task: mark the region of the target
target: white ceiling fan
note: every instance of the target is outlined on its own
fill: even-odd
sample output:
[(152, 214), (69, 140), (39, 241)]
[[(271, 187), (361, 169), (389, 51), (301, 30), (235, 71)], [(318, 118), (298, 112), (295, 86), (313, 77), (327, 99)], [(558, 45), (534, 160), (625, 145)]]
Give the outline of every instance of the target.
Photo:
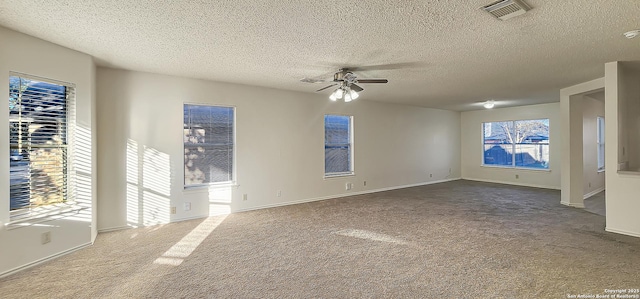
[[(348, 68), (342, 68), (337, 72), (333, 76), (332, 84), (317, 90), (319, 92), (335, 86), (337, 86), (336, 90), (331, 94), (330, 99), (335, 102), (339, 99), (344, 99), (345, 102), (349, 102), (358, 98), (359, 94), (358, 93), (364, 90), (364, 89), (356, 83), (362, 84), (379, 83), (388, 83), (388, 79), (360, 79)], [(307, 83), (323, 83), (327, 81), (320, 79), (304, 78), (299, 81)]]

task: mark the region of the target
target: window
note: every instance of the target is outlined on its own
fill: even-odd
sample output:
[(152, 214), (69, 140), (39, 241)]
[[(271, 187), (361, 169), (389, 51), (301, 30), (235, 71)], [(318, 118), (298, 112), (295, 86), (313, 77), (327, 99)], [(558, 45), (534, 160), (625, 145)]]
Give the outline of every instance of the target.
[(526, 120), (483, 123), (483, 165), (488, 165), (506, 167), (541, 169), (548, 169), (549, 155), (549, 119), (539, 119), (535, 120)]
[(325, 115), (325, 176), (336, 176), (353, 174), (352, 147), (352, 117), (348, 116), (330, 115)]
[(195, 105), (184, 104), (184, 132), (183, 136), (184, 146), (184, 183), (185, 187), (233, 181), (234, 147), (234, 108), (230, 107)]
[(26, 216), (35, 217), (34, 208), (42, 206), (67, 202), (71, 198), (70, 194), (72, 177), (70, 175), (71, 155), (69, 147), (69, 140), (73, 133), (70, 128), (73, 124), (75, 89), (73, 85), (65, 83), (52, 83), (53, 81), (38, 79), (22, 75), (11, 75), (9, 82), (9, 131), (10, 165), (9, 171), (10, 185), (10, 209), (12, 218)]
[(597, 117), (597, 155), (598, 171), (603, 171), (605, 168), (605, 122), (603, 117)]

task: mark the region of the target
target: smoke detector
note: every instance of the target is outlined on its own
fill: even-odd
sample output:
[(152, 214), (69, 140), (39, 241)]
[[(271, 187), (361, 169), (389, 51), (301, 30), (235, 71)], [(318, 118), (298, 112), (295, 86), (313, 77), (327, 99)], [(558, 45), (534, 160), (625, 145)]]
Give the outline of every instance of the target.
[(623, 34), (626, 38), (631, 39), (637, 37), (639, 34), (640, 36), (640, 30), (633, 30), (631, 31), (626, 32)]
[(531, 7), (523, 1), (519, 0), (501, 0), (483, 7), (483, 9), (493, 16), (501, 20), (506, 20), (523, 14), (527, 11), (531, 9)]

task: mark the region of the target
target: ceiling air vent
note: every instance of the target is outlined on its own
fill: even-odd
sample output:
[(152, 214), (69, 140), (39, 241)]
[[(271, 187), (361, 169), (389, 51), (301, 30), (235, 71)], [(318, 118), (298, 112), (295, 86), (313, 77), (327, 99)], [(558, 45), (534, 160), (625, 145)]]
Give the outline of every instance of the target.
[(482, 8), (493, 16), (501, 20), (506, 20), (523, 14), (532, 8), (523, 1), (519, 0), (502, 0), (493, 3)]

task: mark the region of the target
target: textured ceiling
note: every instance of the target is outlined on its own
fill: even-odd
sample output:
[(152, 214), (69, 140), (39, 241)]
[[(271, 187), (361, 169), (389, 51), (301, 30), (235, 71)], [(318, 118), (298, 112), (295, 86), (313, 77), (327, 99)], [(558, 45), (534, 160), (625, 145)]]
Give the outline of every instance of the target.
[(118, 68), (309, 92), (325, 86), (299, 82), (302, 77), (328, 78), (340, 67), (375, 66), (356, 73), (360, 78), (388, 77), (389, 84), (361, 84), (365, 89), (359, 100), (388, 102), (457, 110), (480, 109), (482, 100), (495, 99), (498, 107), (558, 101), (560, 88), (604, 76), (604, 62), (640, 60), (640, 37), (632, 40), (621, 37), (623, 32), (640, 28), (640, 0), (525, 0), (534, 8), (524, 15), (505, 21), (498, 21), (479, 8), (492, 2), (488, 0), (439, 1), (435, 0), (318, 1), (250, 0), (215, 1), (49, 0), (0, 0), (0, 25), (92, 55), (100, 65)]

